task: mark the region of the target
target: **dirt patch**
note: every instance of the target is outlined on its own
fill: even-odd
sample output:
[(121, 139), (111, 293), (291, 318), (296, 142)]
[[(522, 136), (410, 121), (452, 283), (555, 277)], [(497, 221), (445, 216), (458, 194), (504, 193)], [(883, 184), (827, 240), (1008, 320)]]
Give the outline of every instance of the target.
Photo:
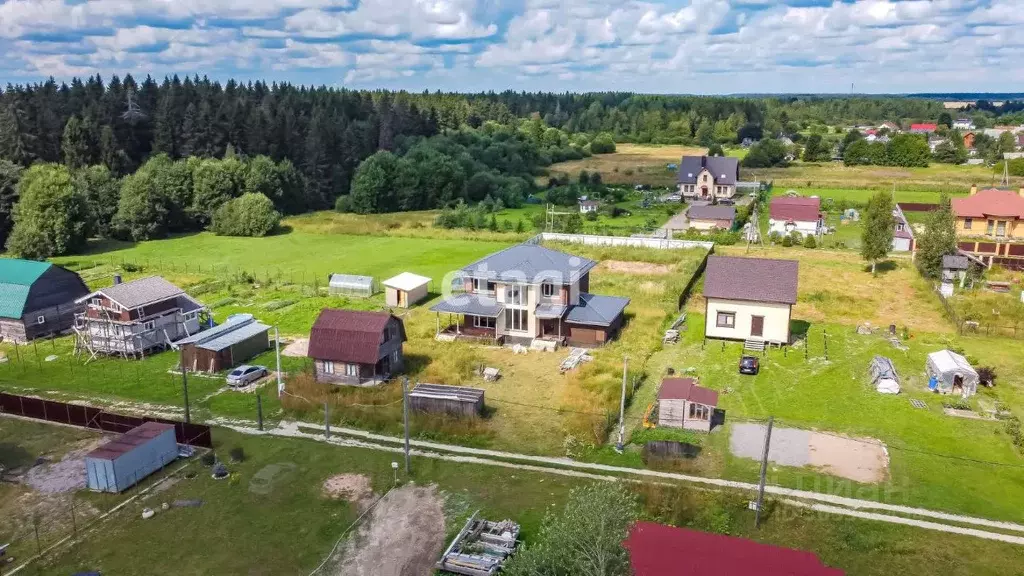
[(883, 481), (888, 467), (888, 456), (883, 444), (877, 440), (866, 438), (848, 438), (811, 432), (809, 444), (810, 465), (820, 468), (827, 473), (863, 483), (875, 483)]
[(81, 446), (69, 452), (60, 460), (56, 462), (39, 464), (26, 471), (20, 478), (23, 483), (34, 490), (43, 494), (58, 494), (82, 489), (86, 487), (87, 480), (84, 459), (86, 454), (98, 447), (108, 442), (108, 438), (97, 438), (83, 442)]
[(280, 351), (282, 355), (292, 357), (305, 357), (308, 352), (309, 338), (297, 338)]
[(666, 275), (672, 272), (673, 267), (668, 265), (631, 261), (606, 260), (600, 263), (600, 268), (611, 272), (627, 274), (660, 275)]
[(323, 492), (326, 497), (334, 499), (342, 499), (359, 504), (361, 508), (371, 500), (373, 496), (372, 486), (369, 477), (359, 474), (339, 474), (331, 477), (323, 482)]
[(435, 486), (421, 487), (411, 485), (394, 490), (382, 499), (363, 522), (356, 535), (343, 546), (340, 552), (343, 559), (334, 574), (341, 576), (420, 576), (433, 574), (435, 562), (443, 549), (445, 528), (444, 524), (443, 501)]

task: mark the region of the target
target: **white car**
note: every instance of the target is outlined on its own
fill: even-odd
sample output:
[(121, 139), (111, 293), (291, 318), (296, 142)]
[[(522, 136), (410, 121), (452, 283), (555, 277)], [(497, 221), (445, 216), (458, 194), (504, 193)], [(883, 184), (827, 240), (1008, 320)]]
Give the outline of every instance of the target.
[(243, 387), (268, 375), (267, 367), (255, 365), (241, 365), (234, 369), (227, 375), (226, 380), (229, 387)]

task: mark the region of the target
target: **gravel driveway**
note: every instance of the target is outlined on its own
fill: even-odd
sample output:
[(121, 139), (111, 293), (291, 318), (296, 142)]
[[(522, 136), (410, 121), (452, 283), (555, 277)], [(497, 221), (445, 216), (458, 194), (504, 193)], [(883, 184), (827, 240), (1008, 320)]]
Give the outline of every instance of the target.
[[(788, 466), (801, 467), (810, 464), (810, 431), (795, 429), (773, 427), (769, 456), (769, 460), (775, 463)], [(732, 432), (730, 438), (730, 450), (733, 455), (759, 460), (762, 458), (766, 426), (758, 424), (746, 423), (741, 423), (732, 425)]]
[[(883, 444), (878, 440), (867, 438), (848, 438), (840, 435), (787, 428), (773, 427), (768, 459), (775, 464), (797, 467), (811, 466), (829, 474), (864, 483), (872, 483), (884, 480), (888, 466), (888, 454)], [(730, 451), (737, 456), (759, 460), (762, 456), (766, 427), (760, 424), (741, 423), (733, 425), (730, 439)]]

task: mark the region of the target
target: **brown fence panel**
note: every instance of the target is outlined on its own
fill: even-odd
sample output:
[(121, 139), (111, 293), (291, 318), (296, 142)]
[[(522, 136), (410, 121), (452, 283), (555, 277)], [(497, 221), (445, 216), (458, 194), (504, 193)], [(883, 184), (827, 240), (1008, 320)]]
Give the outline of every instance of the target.
[(899, 202), (898, 205), (903, 212), (928, 212), (936, 210), (939, 206), (938, 204), (926, 203)]
[(174, 425), (178, 443), (209, 448), (213, 447), (210, 427), (205, 425), (155, 418), (129, 416), (107, 412), (98, 408), (9, 394), (0, 392), (0, 412), (40, 420), (72, 425), (114, 433), (124, 433), (148, 421), (153, 421)]

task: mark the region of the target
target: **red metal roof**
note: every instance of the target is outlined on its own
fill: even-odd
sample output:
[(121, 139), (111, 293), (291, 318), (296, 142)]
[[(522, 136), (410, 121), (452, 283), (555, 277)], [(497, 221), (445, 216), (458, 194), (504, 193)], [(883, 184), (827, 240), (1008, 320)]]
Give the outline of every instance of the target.
[[(314, 359), (353, 363), (374, 364), (380, 359), (380, 347), (382, 343), (382, 334), (393, 316), (389, 313), (332, 309), (323, 309), (318, 317), (311, 330), (307, 356)], [(404, 327), (398, 318), (400, 337), (405, 341)]]
[(175, 425), (151, 421), (142, 424), (123, 434), (119, 437), (95, 449), (86, 455), (86, 457), (102, 459), (113, 460), (158, 436), (168, 430), (174, 431)]
[(817, 198), (780, 196), (772, 198), (770, 204), (770, 218), (774, 220), (789, 221), (816, 222), (820, 217), (820, 199)]
[(691, 378), (667, 378), (663, 380), (658, 396), (658, 400), (671, 399), (681, 399), (710, 406), (717, 406), (718, 398), (718, 392), (697, 385), (695, 380)]
[(918, 124), (911, 124), (910, 130), (914, 131), (937, 131), (937, 124), (933, 123), (920, 123)]
[(959, 217), (982, 218), (989, 216), (1024, 218), (1024, 198), (1014, 191), (994, 189), (980, 190), (974, 195), (963, 198), (955, 198), (951, 200), (953, 212)]
[(815, 554), (809, 552), (773, 546), (745, 539), (674, 527), (644, 521), (634, 524), (624, 544), (629, 551), (634, 576), (680, 576), (685, 575), (706, 576), (845, 576), (843, 571), (825, 566)]

